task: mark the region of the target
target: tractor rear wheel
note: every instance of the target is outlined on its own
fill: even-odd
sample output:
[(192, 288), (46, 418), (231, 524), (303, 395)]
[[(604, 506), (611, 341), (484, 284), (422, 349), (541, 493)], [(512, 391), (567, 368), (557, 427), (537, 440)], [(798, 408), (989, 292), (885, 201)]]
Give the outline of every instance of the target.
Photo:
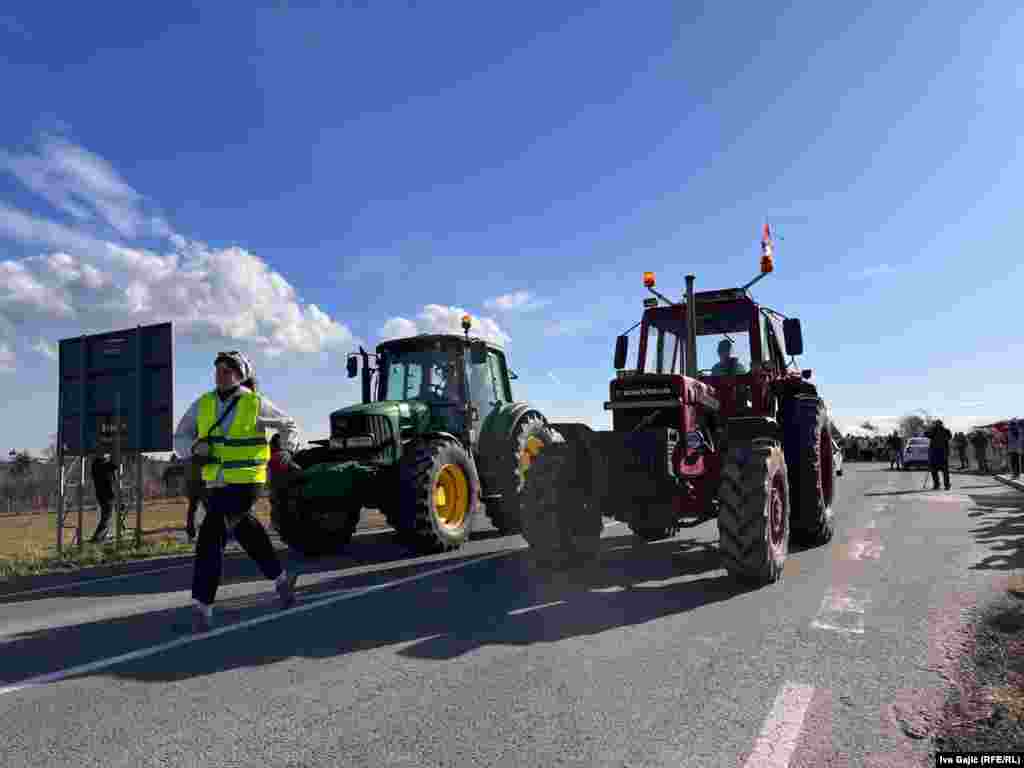
[(458, 549), (467, 540), (473, 520), (479, 509), (480, 483), (475, 464), (462, 445), (452, 439), (434, 439), (416, 444), (403, 456), (400, 473), (399, 531), (418, 552), (435, 553)]
[(723, 466), (719, 497), (718, 525), (721, 555), (726, 569), (736, 580), (755, 586), (761, 586), (775, 582), (780, 578), (788, 552), (789, 522), (789, 492), (785, 460), (782, 449), (776, 442), (756, 440), (751, 443), (732, 446)]
[(340, 553), (351, 540), (360, 520), (361, 506), (345, 504), (334, 498), (323, 498), (305, 499), (298, 490), (286, 491), (279, 494), (276, 501), (276, 526), (282, 541), (307, 557), (321, 557)]
[(784, 421), (786, 455), (792, 499), (792, 537), (794, 542), (808, 546), (819, 546), (831, 540), (834, 529), (832, 505), (834, 496), (834, 462), (829, 420), (823, 404), (817, 397), (797, 397), (793, 398)]
[(528, 543), (538, 564), (558, 568), (593, 560), (599, 551), (602, 522), (600, 516), (588, 499), (578, 479), (581, 472), (579, 451), (558, 435), (556, 441), (540, 453), (527, 475), (522, 494), (522, 534)]
[(538, 412), (529, 412), (518, 420), (512, 431), (501, 443), (501, 455), (497, 457), (495, 462), (499, 468), (496, 483), (501, 499), (486, 503), (486, 512), (494, 527), (506, 535), (520, 532), (522, 528), (521, 519), (521, 496), (526, 475), (541, 452), (556, 441), (554, 432)]

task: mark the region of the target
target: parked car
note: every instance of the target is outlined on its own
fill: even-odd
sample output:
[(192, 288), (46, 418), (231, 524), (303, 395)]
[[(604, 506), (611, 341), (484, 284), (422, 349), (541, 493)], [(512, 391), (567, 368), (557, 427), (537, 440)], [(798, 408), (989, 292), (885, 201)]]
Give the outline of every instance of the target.
[(908, 469), (916, 465), (925, 467), (929, 467), (929, 453), (930, 439), (926, 437), (912, 437), (907, 442), (904, 448), (903, 455), (903, 468)]

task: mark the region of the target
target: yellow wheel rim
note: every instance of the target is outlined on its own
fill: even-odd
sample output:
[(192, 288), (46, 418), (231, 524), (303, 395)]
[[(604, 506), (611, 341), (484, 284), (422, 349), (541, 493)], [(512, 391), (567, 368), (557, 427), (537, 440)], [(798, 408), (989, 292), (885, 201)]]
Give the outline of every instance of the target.
[(441, 467), (434, 486), (434, 504), (437, 517), (439, 521), (444, 527), (454, 529), (460, 528), (465, 522), (469, 506), (469, 489), (466, 475), (460, 466), (452, 464), (446, 464)]
[(544, 442), (535, 436), (530, 436), (527, 440), (526, 445), (520, 454), (519, 461), (522, 476), (524, 476), (529, 469), (533, 462), (544, 447)]

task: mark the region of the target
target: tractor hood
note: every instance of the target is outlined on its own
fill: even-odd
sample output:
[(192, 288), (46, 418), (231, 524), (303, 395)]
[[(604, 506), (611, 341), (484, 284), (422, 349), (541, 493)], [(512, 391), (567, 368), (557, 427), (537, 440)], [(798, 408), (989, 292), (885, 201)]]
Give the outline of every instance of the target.
[(699, 404), (717, 411), (720, 405), (712, 387), (698, 380), (676, 374), (639, 374), (626, 372), (610, 382), (610, 403), (606, 405), (606, 409), (611, 408), (620, 403), (665, 404), (667, 400), (687, 404)]
[(367, 430), (365, 425), (384, 419), (396, 425), (402, 434), (428, 431), (430, 418), (430, 410), (427, 404), (419, 401), (381, 401), (367, 404), (358, 404), (337, 410), (330, 415), (331, 437), (347, 436), (356, 432), (363, 433)]

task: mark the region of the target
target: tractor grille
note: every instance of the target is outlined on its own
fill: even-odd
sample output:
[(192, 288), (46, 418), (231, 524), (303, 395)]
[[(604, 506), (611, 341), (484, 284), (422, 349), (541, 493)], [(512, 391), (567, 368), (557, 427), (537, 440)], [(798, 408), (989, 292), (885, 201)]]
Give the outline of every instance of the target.
[(662, 492), (661, 486), (664, 482), (674, 484), (675, 473), (672, 468), (672, 457), (680, 438), (679, 431), (670, 427), (629, 432), (598, 432), (600, 443), (599, 451), (608, 463), (609, 491), (615, 495), (644, 496), (655, 496)]
[(392, 421), (389, 417), (378, 415), (355, 414), (338, 416), (332, 419), (331, 430), (331, 437), (335, 438), (369, 434), (373, 436), (377, 448), (371, 449), (361, 449), (359, 452), (371, 458), (377, 455), (382, 459), (393, 458), (396, 449)]

